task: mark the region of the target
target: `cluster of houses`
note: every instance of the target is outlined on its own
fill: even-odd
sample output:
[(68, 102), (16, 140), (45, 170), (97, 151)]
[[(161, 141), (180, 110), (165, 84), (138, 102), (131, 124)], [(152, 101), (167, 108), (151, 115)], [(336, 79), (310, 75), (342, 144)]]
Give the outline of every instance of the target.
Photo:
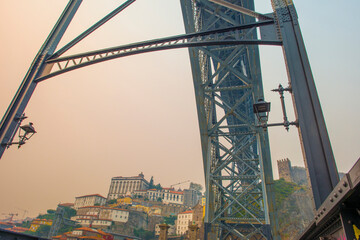
[(173, 188), (163, 188), (157, 189), (151, 187), (149, 182), (145, 179), (143, 174), (141, 172), (138, 176), (126, 177), (119, 176), (112, 178), (107, 199), (107, 201), (122, 198), (126, 196), (130, 196), (134, 198), (140, 198), (153, 201), (160, 201), (165, 204), (177, 204), (184, 205), (188, 207), (192, 207), (196, 205), (201, 198), (202, 194), (198, 191), (193, 189), (176, 190)]
[[(114, 240), (114, 234), (109, 232), (112, 226), (116, 225), (127, 224), (130, 218), (140, 212), (146, 216), (161, 219), (164, 217), (176, 217), (175, 224), (171, 224), (167, 234), (180, 236), (186, 234), (189, 224), (196, 224), (201, 227), (204, 214), (204, 210), (201, 193), (193, 189), (185, 189), (185, 190), (170, 188), (156, 188), (149, 189), (149, 182), (145, 180), (144, 176), (141, 172), (138, 176), (130, 177), (116, 177), (112, 178), (108, 195), (105, 197), (99, 194), (93, 194), (76, 197), (74, 204), (63, 204), (76, 210), (76, 215), (70, 219), (80, 225), (81, 227), (51, 238), (55, 240), (81, 240), (85, 239), (100, 240)], [(40, 219), (34, 219), (28, 230), (34, 232), (42, 225), (52, 226), (52, 220)], [(150, 230), (159, 235), (159, 224), (155, 224)], [(161, 224), (161, 220), (157, 222)]]
[[(149, 216), (157, 216), (161, 217), (176, 216), (175, 224), (171, 225), (168, 231), (169, 235), (184, 235), (188, 230), (189, 224), (196, 224), (201, 227), (204, 214), (203, 198), (200, 192), (193, 189), (189, 189), (159, 188), (157, 189), (153, 188), (149, 189), (149, 183), (141, 172), (138, 176), (126, 177), (120, 176), (112, 178), (108, 194), (106, 198), (98, 194), (94, 194), (76, 197), (74, 207), (77, 211), (77, 215), (70, 219), (79, 223), (84, 227), (91, 227), (105, 229), (113, 224), (126, 223), (133, 212), (141, 212), (145, 213)], [(155, 234), (159, 234), (159, 224), (155, 224)]]
[[(188, 230), (189, 224), (196, 224), (201, 227), (204, 214), (204, 207), (201, 201), (191, 208), (180, 204), (174, 204), (155, 201), (146, 201), (128, 196), (117, 199), (116, 203), (111, 204), (108, 206), (99, 205), (106, 199), (98, 194), (92, 194), (94, 195), (89, 195), (77, 197), (74, 206), (78, 214), (70, 219), (79, 223), (84, 227), (91, 227), (102, 228), (111, 226), (113, 222), (121, 223), (125, 223), (127, 222), (132, 211), (138, 211), (143, 212), (150, 216), (177, 216), (175, 224), (170, 226), (169, 235), (184, 235)], [(154, 229), (156, 234), (159, 234), (158, 223)], [(96, 202), (98, 206), (94, 206)]]

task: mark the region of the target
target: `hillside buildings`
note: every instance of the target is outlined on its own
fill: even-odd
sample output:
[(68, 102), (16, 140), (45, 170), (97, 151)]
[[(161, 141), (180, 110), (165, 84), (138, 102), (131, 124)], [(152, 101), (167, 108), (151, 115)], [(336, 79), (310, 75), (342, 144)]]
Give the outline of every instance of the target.
[(78, 208), (77, 215), (71, 218), (71, 220), (76, 221), (84, 227), (91, 227), (91, 226), (103, 229), (109, 226), (114, 222), (125, 223), (129, 220), (129, 210), (99, 206), (88, 206), (84, 207)]
[(41, 225), (46, 225), (51, 226), (53, 222), (51, 219), (34, 219), (31, 223), (31, 227), (30, 225), (29, 231), (34, 232), (36, 232)]
[(178, 214), (177, 216), (176, 227), (176, 235), (184, 235), (188, 230), (188, 226), (192, 223), (193, 217), (193, 212), (194, 211), (190, 210)]
[(114, 240), (114, 236), (101, 230), (92, 228), (82, 227), (83, 228), (79, 228), (72, 230), (74, 231), (64, 233), (64, 234), (52, 237), (52, 240)]
[(195, 206), (201, 198), (201, 193), (193, 189), (177, 190), (177, 192), (174, 188), (148, 189), (149, 183), (144, 177), (143, 173), (140, 173), (138, 176), (126, 177), (121, 176), (112, 178), (109, 190), (107, 201), (118, 199), (122, 199), (127, 196), (131, 196), (133, 198), (141, 198), (146, 199), (150, 201), (159, 201), (165, 204), (179, 204), (191, 207)]
[(92, 195), (88, 195), (77, 197), (76, 197), (74, 205), (74, 209), (76, 209), (76, 210), (82, 207), (89, 206), (97, 206), (95, 205), (101, 206), (105, 205), (106, 201), (106, 198), (98, 194), (90, 194)]
[[(94, 194), (76, 197), (73, 208), (77, 211), (76, 216), (71, 217), (71, 220), (75, 221), (84, 228), (95, 228), (120, 233), (132, 234), (134, 229), (142, 228), (149, 231), (155, 231), (155, 225), (159, 223), (166, 217), (171, 219), (176, 215), (178, 219), (172, 228), (174, 235), (183, 235), (187, 233), (189, 225), (195, 223), (199, 226), (202, 226), (203, 216), (203, 206), (199, 204), (202, 196), (201, 192), (192, 187), (189, 189), (162, 188), (160, 184), (155, 186), (151, 180), (149, 183), (141, 172), (138, 176), (124, 177), (123, 176), (113, 177), (110, 184), (107, 199), (99, 194)], [(67, 239), (72, 238), (73, 233), (66, 237)], [(151, 184), (151, 189), (148, 188)]]
[(133, 198), (141, 198), (146, 199), (152, 201), (159, 201), (165, 204), (177, 204), (184, 205), (188, 207), (192, 207), (196, 205), (198, 203), (202, 196), (200, 192), (192, 189), (177, 190), (177, 191), (173, 188), (163, 188), (161, 189), (157, 189), (139, 190), (135, 191), (131, 194)]
[(204, 207), (199, 203), (190, 210), (180, 213), (177, 215), (176, 226), (175, 225), (176, 231), (176, 235), (184, 235), (188, 233), (189, 229), (189, 225), (197, 225), (197, 227), (201, 229), (203, 226)]
[(149, 200), (154, 201), (161, 201), (166, 204), (172, 203), (177, 204), (184, 204), (184, 193), (181, 191), (175, 191), (174, 188), (164, 188), (160, 190), (154, 189), (150, 189), (146, 191), (146, 195), (145, 195)]

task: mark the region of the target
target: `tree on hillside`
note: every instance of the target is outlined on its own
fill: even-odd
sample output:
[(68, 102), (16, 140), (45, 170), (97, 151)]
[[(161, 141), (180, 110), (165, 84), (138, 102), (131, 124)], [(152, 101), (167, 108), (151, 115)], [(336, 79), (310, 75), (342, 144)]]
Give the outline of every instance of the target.
[(273, 190), (274, 188), (275, 196), (275, 204), (276, 208), (279, 208), (282, 202), (286, 199), (293, 193), (297, 190), (301, 189), (302, 187), (296, 184), (297, 183), (287, 182), (282, 178), (278, 180), (276, 180), (274, 181)]
[(47, 212), (49, 214), (55, 214), (56, 212), (56, 210), (50, 209), (48, 209)]
[(174, 225), (175, 223), (176, 218), (177, 220), (177, 216), (175, 215), (171, 215), (167, 217), (165, 215), (164, 219), (164, 223), (170, 225)]
[(156, 185), (155, 188), (155, 189), (160, 190), (162, 190), (162, 187), (160, 183)]
[(32, 221), (24, 221), (18, 226), (25, 228), (30, 228), (31, 224)]
[(74, 226), (70, 226), (62, 224), (62, 225), (59, 230), (58, 229), (57, 235), (60, 235), (67, 232), (70, 232), (77, 228), (81, 228), (82, 226), (79, 224), (78, 224)]
[(107, 205), (109, 205), (117, 203), (117, 200), (115, 199), (111, 199), (113, 200), (109, 200), (107, 203)]
[(75, 216), (77, 212), (76, 211), (75, 209), (68, 207), (63, 207), (65, 211), (64, 216), (64, 218), (68, 218), (69, 219), (74, 216)]
[(43, 225), (39, 226), (39, 227), (36, 232), (30, 232), (32, 235), (40, 237), (48, 237), (49, 231), (50, 233), (51, 226), (47, 225)]
[(155, 235), (154, 236), (154, 232), (149, 231), (142, 229), (144, 228), (140, 228), (138, 229), (134, 229), (134, 235), (141, 238), (142, 239), (148, 240), (153, 239)]
[(148, 188), (150, 189), (154, 189), (155, 187), (154, 183), (153, 176), (152, 176), (149, 182), (149, 184)]
[(35, 218), (39, 219), (43, 219), (52, 220), (55, 218), (55, 211), (53, 210), (54, 212), (51, 211), (51, 209), (49, 209), (47, 214), (40, 214)]

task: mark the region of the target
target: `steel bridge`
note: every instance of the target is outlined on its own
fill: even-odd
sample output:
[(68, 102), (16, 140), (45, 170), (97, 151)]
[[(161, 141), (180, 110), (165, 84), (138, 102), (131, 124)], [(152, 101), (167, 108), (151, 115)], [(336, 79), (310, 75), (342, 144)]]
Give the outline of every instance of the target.
[[(258, 45), (274, 45), (282, 47), (289, 78), (289, 90), (294, 101), (295, 113), (297, 118), (295, 124), (298, 128), (306, 165), (308, 169), (313, 193), (313, 200), (316, 210), (320, 207), (339, 181), (337, 170), (310, 66), (301, 34), (296, 11), (292, 0), (271, 0), (273, 11), (270, 15), (254, 12), (254, 0), (180, 0), (186, 33), (180, 35), (124, 45), (74, 55), (62, 56), (70, 49), (117, 14), (136, 1), (128, 0), (83, 33), (60, 49), (56, 51), (57, 46), (80, 5), (83, 0), (70, 0), (66, 8), (37, 55), (2, 120), (0, 126), (0, 157), (11, 142), (20, 125), (23, 113), (38, 83), (60, 74), (98, 63), (122, 57), (156, 51), (180, 48), (188, 48), (194, 84), (206, 187), (205, 239), (279, 239), (278, 230), (274, 207), (274, 199), (272, 187), (273, 181), (268, 134), (265, 127), (257, 120), (253, 111), (254, 103), (264, 98)], [(284, 120), (284, 125), (290, 124)]]

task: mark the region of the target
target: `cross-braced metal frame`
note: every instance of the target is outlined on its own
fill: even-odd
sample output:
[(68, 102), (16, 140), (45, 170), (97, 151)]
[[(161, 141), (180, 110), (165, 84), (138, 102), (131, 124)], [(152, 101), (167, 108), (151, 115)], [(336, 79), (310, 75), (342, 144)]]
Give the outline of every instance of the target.
[[(177, 48), (188, 47), (192, 69), (201, 138), (206, 187), (205, 237), (213, 239), (265, 239), (278, 238), (276, 218), (274, 214), (274, 198), (272, 188), (273, 181), (268, 136), (264, 129), (256, 127), (257, 123), (252, 108), (254, 101), (264, 98), (261, 76), (258, 45), (279, 45), (283, 47), (294, 104), (302, 147), (312, 186), (315, 208), (319, 207), (338, 181), (336, 166), (316, 90), (297, 19), (296, 11), (291, 0), (271, 0), (275, 12), (269, 16), (254, 12), (254, 0), (180, 0), (182, 8), (186, 34), (94, 51), (65, 57), (61, 57), (64, 53), (136, 0), (127, 1), (65, 46), (56, 52), (56, 47), (83, 0), (70, 0), (62, 15), (37, 55), (0, 124), (0, 158), (19, 127), (19, 121), (38, 83), (54, 76), (86, 66), (121, 57), (147, 52)], [(256, 33), (260, 27), (261, 39)]]
[[(273, 218), (272, 193), (271, 189), (272, 179), (272, 173), (267, 134), (261, 129), (255, 127), (255, 116), (253, 112), (253, 103), (258, 99), (263, 98), (263, 94), (258, 47), (249, 45), (237, 44), (229, 46), (203, 46), (189, 48), (197, 104), (206, 182), (206, 211), (205, 215), (206, 231), (214, 236), (205, 237), (225, 239), (232, 236), (242, 239), (270, 239), (270, 214)], [(244, 24), (248, 25), (256, 23), (256, 19), (229, 8), (220, 6), (206, 0), (181, 0), (185, 28), (187, 33), (226, 28)], [(256, 25), (250, 28), (240, 29), (225, 39), (239, 41), (249, 39), (254, 41), (258, 40)], [(227, 1), (250, 10), (254, 10), (254, 1)]]

